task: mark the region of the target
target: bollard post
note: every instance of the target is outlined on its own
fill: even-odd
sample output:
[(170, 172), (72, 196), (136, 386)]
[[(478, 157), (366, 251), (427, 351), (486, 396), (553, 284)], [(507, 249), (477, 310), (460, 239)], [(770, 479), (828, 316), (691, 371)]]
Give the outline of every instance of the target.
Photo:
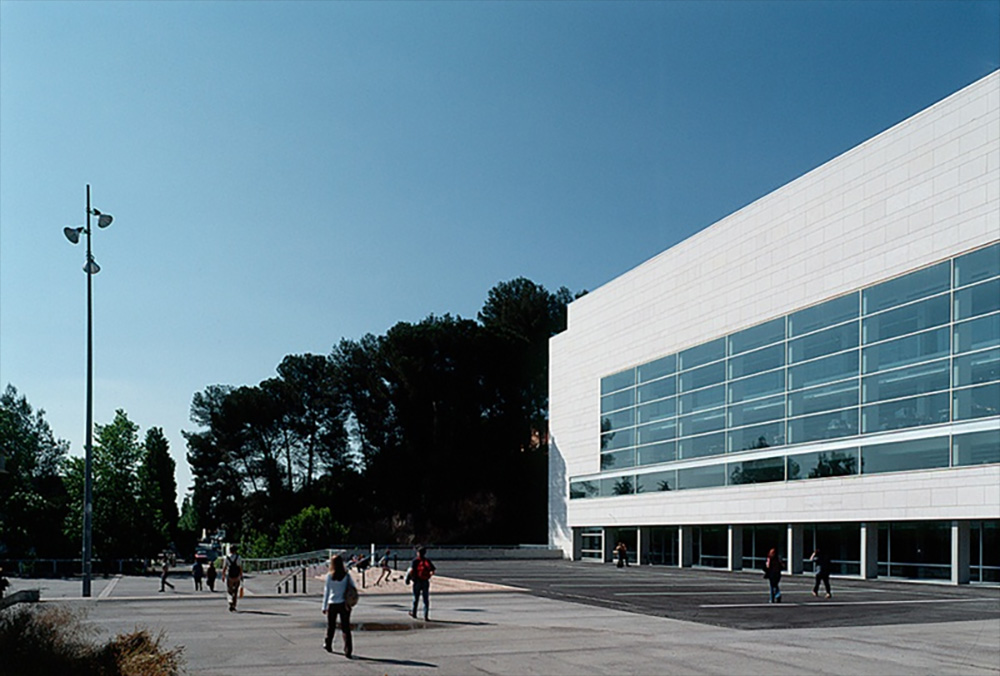
[(303, 594), (306, 594), (306, 586), (307, 572), (307, 568), (303, 566), (302, 571), (302, 579), (303, 581), (302, 586), (302, 590)]
[(366, 588), (366, 582), (365, 584), (366, 576), (366, 569), (362, 569), (361, 571), (362, 581), (362, 589)]

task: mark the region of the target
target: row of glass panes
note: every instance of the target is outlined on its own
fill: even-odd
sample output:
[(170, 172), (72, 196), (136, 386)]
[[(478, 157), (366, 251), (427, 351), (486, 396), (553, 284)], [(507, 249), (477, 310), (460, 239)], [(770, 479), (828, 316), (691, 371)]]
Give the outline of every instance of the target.
[[(921, 330), (920, 325), (935, 321), (952, 309), (946, 292), (954, 288), (955, 319), (959, 320), (995, 311), (1000, 297), (1000, 280), (979, 284), (1000, 276), (1000, 244), (995, 244), (956, 258), (799, 311), (604, 378), (601, 382), (601, 395), (721, 360), (727, 356), (742, 354), (786, 339), (796, 338), (864, 316), (861, 342), (867, 343)], [(893, 308), (897, 309), (876, 317), (867, 317)], [(920, 303), (913, 302), (924, 298), (928, 299)], [(914, 303), (908, 308), (897, 307)]]
[(674, 439), (670, 438), (649, 444), (610, 450), (601, 453), (601, 470), (605, 471), (741, 451), (813, 442), (949, 422), (970, 420), (1000, 415), (1000, 381), (988, 384), (868, 405), (860, 408), (856, 407), (793, 419), (768, 422), (736, 429)]
[(887, 443), (834, 451), (821, 451), (738, 462), (727, 462), (693, 468), (669, 469), (650, 473), (584, 480), (570, 480), (570, 499), (618, 496), (665, 491), (855, 475), (1000, 463), (1000, 430), (987, 430), (957, 435)]
[[(601, 423), (602, 434), (677, 417), (682, 421), (691, 418), (691, 414), (716, 410), (721, 416), (722, 406), (729, 412), (728, 427), (735, 427), (746, 423), (784, 417), (785, 378), (776, 375), (767, 380), (750, 383), (729, 383), (678, 396), (672, 396), (603, 415)], [(901, 358), (898, 354), (888, 359), (893, 369), (881, 370), (861, 378), (862, 403), (866, 403), (949, 388), (953, 384), (958, 387), (1000, 379), (1000, 350), (995, 348), (932, 361), (921, 360), (948, 355), (946, 337), (944, 349), (937, 348), (938, 338), (930, 336), (916, 341), (916, 350)], [(813, 379), (821, 384), (807, 389), (788, 388), (788, 417), (858, 404), (856, 370), (829, 369), (824, 375), (815, 374)], [(761, 408), (773, 411), (761, 417)], [(996, 315), (997, 326), (1000, 330), (1000, 315)], [(920, 343), (931, 348), (926, 350), (920, 348)], [(827, 379), (833, 380), (836, 384), (827, 384)]]
[[(883, 320), (881, 327), (872, 331), (877, 340), (866, 340), (867, 319), (861, 323), (861, 337), (858, 331), (859, 322), (853, 321), (786, 343), (780, 343), (703, 366), (675, 375), (669, 375), (634, 387), (628, 387), (602, 396), (600, 410), (604, 413), (678, 394), (696, 394), (698, 390), (787, 367), (789, 389), (798, 389), (820, 381), (829, 381), (827, 371), (843, 372), (845, 376), (856, 370), (859, 343), (865, 346), (861, 351), (861, 371), (867, 373), (899, 365), (900, 357), (910, 352), (945, 355), (949, 350), (948, 341), (950, 333), (947, 326), (950, 320), (946, 295), (893, 311), (905, 311), (909, 314)], [(956, 321), (979, 317), (1000, 311), (1000, 278), (973, 287), (967, 291), (985, 289), (982, 299), (969, 316), (956, 316)], [(956, 345), (961, 344), (961, 338), (956, 333)], [(963, 323), (954, 325), (957, 333)]]
[[(804, 415), (859, 405), (858, 381), (856, 367), (851, 369), (819, 369), (806, 381), (818, 380), (819, 386), (784, 393), (785, 374), (780, 371), (653, 402), (602, 416), (601, 450), (610, 450), (781, 418)], [(940, 335), (919, 335), (904, 339), (904, 344), (885, 348), (883, 365), (895, 368), (860, 378), (863, 403), (867, 403), (994, 381), (1000, 378), (1000, 313), (955, 326), (955, 351), (972, 348), (980, 351), (961, 354), (949, 360), (922, 361), (949, 353), (947, 329)], [(824, 379), (834, 380), (833, 384), (823, 383)]]
[(733, 396), (734, 388), (730, 385), (728, 406), (726, 388), (722, 385), (677, 397), (673, 396), (643, 405), (614, 412), (601, 417), (602, 450), (606, 450), (728, 428), (865, 404), (1000, 380), (1000, 349), (992, 348), (950, 359), (946, 358), (879, 372), (860, 378), (854, 377), (831, 384), (785, 393), (783, 387), (773, 387), (777, 395), (766, 393), (763, 397), (744, 402)]

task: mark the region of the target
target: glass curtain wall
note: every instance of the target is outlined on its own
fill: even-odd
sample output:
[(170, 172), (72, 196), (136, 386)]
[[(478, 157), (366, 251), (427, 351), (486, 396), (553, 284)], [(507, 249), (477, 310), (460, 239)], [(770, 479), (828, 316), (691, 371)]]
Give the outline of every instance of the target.
[(814, 563), (808, 560), (814, 550), (821, 547), (831, 561), (831, 573), (841, 575), (861, 575), (861, 527), (859, 523), (825, 523), (806, 526), (803, 533), (803, 541), (804, 571), (814, 572)]
[(646, 555), (647, 562), (654, 565), (660, 565), (677, 566), (679, 562), (678, 551), (678, 529), (674, 527), (652, 527), (649, 532), (649, 549)]
[(692, 527), (692, 553), (693, 565), (701, 567), (722, 568), (728, 567), (728, 526), (712, 526)]
[(591, 527), (587, 528), (583, 528), (581, 534), (581, 549), (580, 553), (581, 559), (601, 561), (603, 562), (604, 558), (604, 536), (603, 529), (599, 527)]
[(951, 578), (951, 522), (897, 522), (879, 524), (878, 565), (878, 575), (884, 577), (895, 577), (911, 579), (946, 580)]
[(762, 570), (768, 553), (771, 548), (776, 548), (780, 556), (787, 561), (787, 526), (780, 524), (744, 526), (742, 531), (743, 549), (743, 569)]
[(972, 522), (970, 529), (970, 578), (972, 582), (995, 583), (1000, 583), (1000, 522), (995, 521), (980, 521)]
[[(600, 467), (602, 473), (689, 459), (1000, 416), (1000, 243), (987, 247), (601, 378)], [(949, 466), (949, 451), (940, 440), (935, 444), (888, 448), (872, 447), (868, 453), (839, 452), (837, 457), (794, 456), (798, 467), (780, 468), (763, 463), (679, 469), (673, 479), (679, 489), (848, 474), (919, 469)], [(638, 493), (634, 477), (598, 485), (599, 496)], [(974, 458), (967, 463), (996, 462), (1000, 447), (980, 444), (979, 450), (955, 456)], [(590, 497), (585, 486), (576, 497)]]

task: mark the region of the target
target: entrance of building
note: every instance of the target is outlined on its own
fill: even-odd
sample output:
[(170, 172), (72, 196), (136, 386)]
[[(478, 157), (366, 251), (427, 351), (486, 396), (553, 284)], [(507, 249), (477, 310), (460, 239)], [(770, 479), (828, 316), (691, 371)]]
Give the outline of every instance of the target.
[[(608, 536), (610, 539), (610, 545), (613, 551), (620, 541), (624, 543), (627, 549), (627, 561), (631, 564), (638, 563), (638, 528), (615, 528), (613, 529), (608, 529)], [(612, 561), (617, 561), (617, 554), (613, 554)]]

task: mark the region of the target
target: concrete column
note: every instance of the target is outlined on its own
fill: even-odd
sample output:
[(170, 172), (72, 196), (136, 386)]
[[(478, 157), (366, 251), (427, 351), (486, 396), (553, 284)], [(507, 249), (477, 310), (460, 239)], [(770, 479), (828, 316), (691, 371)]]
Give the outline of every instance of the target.
[(787, 571), (792, 574), (800, 574), (803, 572), (804, 544), (804, 530), (802, 524), (788, 524), (787, 531), (788, 552)]
[(693, 563), (693, 548), (692, 544), (693, 530), (691, 526), (682, 526), (678, 528), (678, 567), (691, 567)]
[(953, 521), (951, 527), (951, 584), (968, 584), (970, 580), (970, 525), (968, 521)]
[(743, 569), (743, 539), (742, 526), (738, 525), (729, 525), (728, 530), (728, 569), (731, 571), (738, 571)]
[(637, 550), (636, 554), (637, 558), (637, 564), (642, 566), (644, 558), (648, 557), (648, 554), (650, 550), (650, 527), (641, 527), (638, 529), (637, 546)]
[(861, 574), (864, 579), (874, 579), (878, 577), (878, 554), (879, 524), (876, 522), (863, 522), (861, 525)]

